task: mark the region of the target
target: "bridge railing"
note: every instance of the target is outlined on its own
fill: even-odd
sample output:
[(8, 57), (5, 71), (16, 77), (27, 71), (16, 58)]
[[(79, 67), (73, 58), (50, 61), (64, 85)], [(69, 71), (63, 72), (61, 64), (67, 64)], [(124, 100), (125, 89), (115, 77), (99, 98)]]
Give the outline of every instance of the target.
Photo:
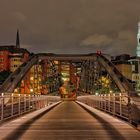
[(53, 103), (57, 102), (61, 100), (60, 97), (56, 96), (37, 95), (29, 95), (23, 94), (25, 95), (17, 94), (9, 94), (11, 95), (5, 94), (6, 95), (2, 94), (0, 96), (0, 122), (7, 119), (22, 115), (22, 114), (37, 110), (38, 109), (44, 108), (45, 107)]
[(103, 95), (98, 95), (100, 96), (93, 95), (85, 96), (81, 96), (77, 97), (77, 101), (83, 102), (84, 103), (90, 106), (106, 112), (115, 116), (117, 116), (125, 119), (128, 120), (130, 119), (130, 109), (128, 104), (129, 100), (129, 97), (127, 96), (125, 96), (121, 94), (116, 95), (114, 94), (110, 95), (112, 94), (105, 95), (105, 94)]

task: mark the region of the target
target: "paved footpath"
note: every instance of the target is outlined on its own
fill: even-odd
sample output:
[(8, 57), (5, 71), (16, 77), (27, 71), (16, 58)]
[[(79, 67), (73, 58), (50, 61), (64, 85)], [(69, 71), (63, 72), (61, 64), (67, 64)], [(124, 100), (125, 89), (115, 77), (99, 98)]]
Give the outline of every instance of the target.
[(80, 106), (76, 103), (72, 101), (64, 101), (58, 105), (48, 112), (44, 113), (43, 113), (37, 117), (33, 117), (29, 120), (22, 123), (24, 119), (28, 118), (29, 114), (15, 120), (7, 124), (2, 125), (0, 128), (0, 139), (7, 140), (140, 140), (140, 132), (132, 127), (132, 126), (123, 121), (116, 119), (109, 115), (98, 110), (89, 108), (93, 111), (92, 115), (90, 114), (86, 111)]

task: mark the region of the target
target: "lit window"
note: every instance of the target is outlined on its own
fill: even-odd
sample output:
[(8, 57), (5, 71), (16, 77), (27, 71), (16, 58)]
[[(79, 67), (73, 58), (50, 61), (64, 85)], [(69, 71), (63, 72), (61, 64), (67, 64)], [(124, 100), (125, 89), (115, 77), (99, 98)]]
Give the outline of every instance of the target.
[(0, 55), (3, 55), (3, 51), (0, 51)]
[(5, 60), (2, 58), (0, 58), (0, 62), (3, 62)]

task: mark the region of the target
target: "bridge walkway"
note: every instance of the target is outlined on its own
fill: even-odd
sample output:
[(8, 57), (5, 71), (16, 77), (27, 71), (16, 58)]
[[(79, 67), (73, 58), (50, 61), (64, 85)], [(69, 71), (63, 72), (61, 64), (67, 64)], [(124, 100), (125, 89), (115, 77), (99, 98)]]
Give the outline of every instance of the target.
[[(7, 140), (18, 140), (16, 139), (23, 140), (139, 140), (140, 138), (140, 132), (127, 123), (95, 109), (93, 109), (93, 113), (91, 114), (89, 113), (79, 105), (75, 102), (71, 101), (64, 101), (46, 113), (44, 113), (35, 119), (36, 118), (33, 118), (29, 121), (19, 126), (19, 124), (20, 119), (18, 119), (19, 121), (13, 121), (12, 123), (6, 124), (0, 127), (0, 140), (2, 135), (4, 136), (3, 132), (12, 129), (15, 131), (9, 134), (7, 133), (5, 137), (1, 138)], [(26, 114), (24, 117), (26, 118)]]

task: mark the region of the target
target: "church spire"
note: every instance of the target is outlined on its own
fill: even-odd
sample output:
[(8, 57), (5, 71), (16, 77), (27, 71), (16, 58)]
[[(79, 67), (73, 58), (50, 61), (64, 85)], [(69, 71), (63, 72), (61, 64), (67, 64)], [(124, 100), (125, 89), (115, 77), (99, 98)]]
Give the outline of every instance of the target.
[(16, 41), (16, 47), (19, 48), (20, 48), (20, 44), (19, 35), (19, 30), (17, 30)]

